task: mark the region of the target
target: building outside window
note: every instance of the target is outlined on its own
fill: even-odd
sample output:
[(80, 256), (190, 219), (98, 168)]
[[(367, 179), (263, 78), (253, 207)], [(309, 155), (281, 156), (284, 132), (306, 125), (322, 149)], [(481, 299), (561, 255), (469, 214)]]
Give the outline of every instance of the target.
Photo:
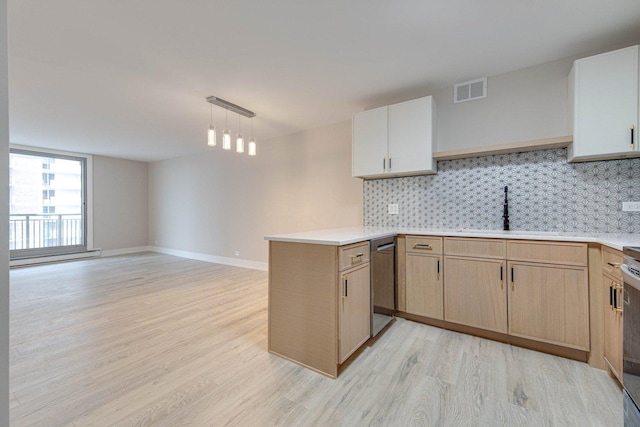
[(11, 259), (16, 259), (87, 251), (87, 221), (86, 196), (87, 158), (41, 152), (12, 148), (10, 154), (10, 243)]

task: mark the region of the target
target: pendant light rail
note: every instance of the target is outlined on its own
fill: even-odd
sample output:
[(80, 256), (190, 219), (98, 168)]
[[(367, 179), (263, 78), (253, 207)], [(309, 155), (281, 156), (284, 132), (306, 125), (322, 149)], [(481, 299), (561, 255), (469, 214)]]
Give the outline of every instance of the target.
[(207, 102), (212, 104), (226, 109), (248, 118), (251, 118), (257, 115), (253, 112), (230, 102), (214, 96), (210, 96), (206, 98)]

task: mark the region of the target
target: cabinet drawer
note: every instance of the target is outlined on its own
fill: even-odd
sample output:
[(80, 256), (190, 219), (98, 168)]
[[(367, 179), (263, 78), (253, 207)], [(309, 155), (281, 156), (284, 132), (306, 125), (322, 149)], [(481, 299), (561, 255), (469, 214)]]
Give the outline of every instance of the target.
[(499, 239), (465, 238), (460, 238), (448, 237), (444, 239), (444, 250), (446, 255), (453, 255), (497, 259), (506, 259), (506, 241)]
[(584, 266), (588, 266), (587, 244), (583, 243), (561, 242), (535, 241), (525, 241), (511, 240), (507, 242), (507, 251), (509, 260), (535, 262), (542, 262), (550, 264), (554, 264)]
[(370, 257), (369, 242), (364, 242), (346, 246), (339, 247), (338, 251), (339, 263), (339, 270), (341, 271), (347, 268), (369, 262)]
[(433, 254), (442, 254), (442, 237), (416, 236), (406, 236), (406, 252), (416, 253)]
[(621, 272), (620, 267), (623, 261), (623, 254), (619, 251), (610, 248), (602, 245), (602, 266), (603, 272), (608, 274), (622, 281), (622, 276)]

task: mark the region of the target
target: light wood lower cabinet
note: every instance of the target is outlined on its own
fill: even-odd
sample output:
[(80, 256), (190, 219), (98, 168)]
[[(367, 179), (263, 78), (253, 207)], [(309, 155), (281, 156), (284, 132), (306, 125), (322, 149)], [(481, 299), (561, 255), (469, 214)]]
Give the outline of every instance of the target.
[(339, 321), (340, 328), (339, 345), (339, 363), (342, 363), (364, 343), (368, 340), (371, 334), (371, 313), (370, 272), (369, 263), (363, 266), (346, 271), (341, 276), (340, 318)]
[(327, 245), (271, 241), (269, 245), (269, 311), (268, 350), (273, 353), (333, 378), (338, 376), (338, 367), (370, 337), (371, 309), (369, 266), (369, 243), (365, 242), (339, 247)]
[[(407, 313), (445, 321), (439, 325), (456, 324), (453, 329), (469, 327), (499, 333), (498, 339), (521, 344), (531, 340), (543, 344), (552, 351), (560, 345), (569, 352), (586, 354), (590, 349), (589, 285), (587, 245), (583, 243), (452, 237), (444, 237), (443, 242), (443, 258), (436, 254), (412, 253), (407, 243), (405, 260), (406, 306)], [(407, 242), (413, 241), (416, 247), (432, 251), (439, 247), (436, 243), (418, 246), (420, 236), (406, 236)], [(440, 312), (438, 302), (442, 295), (444, 312)], [(441, 277), (436, 276), (439, 259), (442, 273)], [(616, 261), (610, 257), (606, 260), (615, 265)]]
[(620, 267), (623, 261), (623, 253), (607, 247), (602, 247), (602, 280), (604, 292), (603, 335), (604, 335), (603, 354), (605, 362), (609, 369), (610, 373), (622, 383), (623, 379), (623, 345), (622, 341), (623, 337), (623, 284), (622, 274)]
[(406, 258), (406, 309), (407, 313), (443, 320), (444, 318), (444, 308), (443, 304), (444, 290), (443, 291), (442, 257), (438, 255), (424, 255), (411, 253), (407, 253)]
[(509, 334), (512, 335), (583, 350), (589, 350), (589, 319), (588, 268), (516, 262), (508, 262), (509, 277), (508, 306)]
[(444, 263), (444, 294), (445, 308), (444, 317), (446, 321), (503, 333), (507, 333), (507, 297), (504, 276), (505, 261), (498, 260), (476, 259), (449, 256), (445, 256)]
[(605, 291), (604, 324), (604, 358), (612, 374), (622, 383), (623, 351), (622, 337), (623, 339), (622, 284), (603, 274), (603, 280)]

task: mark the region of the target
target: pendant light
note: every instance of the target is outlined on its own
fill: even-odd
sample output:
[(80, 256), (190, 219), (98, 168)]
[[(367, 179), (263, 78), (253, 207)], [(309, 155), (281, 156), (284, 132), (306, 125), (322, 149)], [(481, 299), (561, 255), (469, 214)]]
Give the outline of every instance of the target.
[(210, 125), (208, 131), (208, 145), (212, 147), (216, 146), (216, 131), (212, 121), (212, 112), (213, 104), (211, 104), (211, 108)]
[(252, 124), (253, 116), (250, 120), (251, 130), (251, 135), (248, 146), (248, 155), (251, 156), (256, 156), (256, 144), (255, 140), (253, 136), (253, 128)]
[(238, 115), (238, 131), (236, 143), (236, 149), (237, 153), (244, 153), (244, 141), (241, 132), (241, 122), (240, 115)]
[(223, 136), (223, 144), (222, 148), (225, 150), (229, 150), (231, 149), (231, 145), (230, 132), (228, 128), (228, 109), (226, 109), (225, 112), (225, 130)]
[[(248, 146), (248, 155), (252, 156), (256, 156), (256, 142), (253, 136), (253, 125), (252, 118), (256, 116), (255, 113), (240, 106), (220, 98), (214, 96), (210, 96), (205, 99), (212, 105), (216, 105), (225, 109), (225, 129), (223, 133), (222, 148), (225, 150), (231, 150), (231, 137), (228, 125), (228, 112), (230, 110), (238, 115), (238, 131), (236, 139), (236, 152), (241, 153), (245, 153), (245, 141), (242, 135), (241, 122), (241, 115), (251, 119), (251, 135)], [(213, 115), (211, 111), (211, 118), (208, 136), (208, 145), (212, 146), (216, 146), (216, 130), (213, 124)]]

